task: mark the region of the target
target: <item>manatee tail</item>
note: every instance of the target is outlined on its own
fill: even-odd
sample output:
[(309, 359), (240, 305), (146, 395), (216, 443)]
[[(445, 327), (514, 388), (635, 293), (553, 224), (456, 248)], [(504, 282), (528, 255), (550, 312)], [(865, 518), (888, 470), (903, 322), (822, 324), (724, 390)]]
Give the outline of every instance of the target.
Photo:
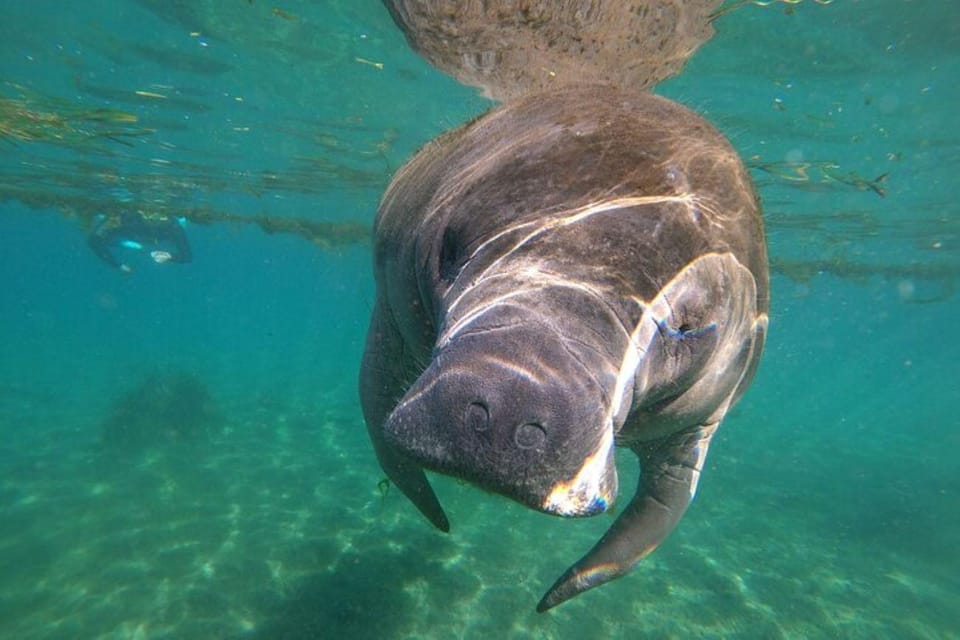
[(434, 491), (421, 466), (385, 445), (375, 447), (379, 462), (389, 478), (397, 487), (418, 509), (434, 526), (444, 532), (449, 532), (450, 528), (449, 522)]
[(652, 442), (638, 443), (632, 447), (640, 459), (641, 475), (637, 491), (633, 499), (598, 543), (582, 558), (562, 575), (547, 592), (537, 606), (537, 612), (543, 612), (585, 591), (622, 576), (660, 544), (675, 526), (692, 500), (711, 438), (718, 425), (714, 424), (675, 434)]

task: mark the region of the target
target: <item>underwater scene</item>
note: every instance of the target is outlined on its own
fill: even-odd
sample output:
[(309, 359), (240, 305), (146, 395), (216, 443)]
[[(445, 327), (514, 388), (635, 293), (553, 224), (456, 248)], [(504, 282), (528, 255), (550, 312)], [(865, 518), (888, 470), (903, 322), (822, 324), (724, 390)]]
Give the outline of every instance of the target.
[[(701, 114), (730, 140), (751, 175), (764, 212), (771, 290), (766, 346), (751, 387), (723, 419), (703, 466), (696, 497), (674, 531), (630, 573), (539, 614), (535, 607), (547, 588), (602, 537), (625, 507), (640, 476), (636, 456), (617, 449), (620, 500), (605, 513), (583, 518), (550, 516), (456, 477), (427, 472), (451, 525), (447, 534), (432, 526), (381, 469), (366, 427), (358, 385), (370, 317), (377, 301), (372, 234), (377, 208), (393, 176), (421, 147), (497, 106), (487, 93), (430, 64), (396, 23), (403, 0), (91, 0), (83, 3), (7, 0), (0, 10), (0, 638), (21, 640), (545, 638), (960, 638), (960, 210), (956, 190), (960, 168), (960, 3), (931, 0), (749, 0), (632, 2), (642, 20), (668, 20), (669, 7), (705, 6), (699, 41), (653, 62), (671, 64), (648, 88)], [(634, 84), (629, 48), (603, 63)], [(498, 3), (528, 17), (542, 2)], [(580, 16), (605, 3), (562, 3)]]

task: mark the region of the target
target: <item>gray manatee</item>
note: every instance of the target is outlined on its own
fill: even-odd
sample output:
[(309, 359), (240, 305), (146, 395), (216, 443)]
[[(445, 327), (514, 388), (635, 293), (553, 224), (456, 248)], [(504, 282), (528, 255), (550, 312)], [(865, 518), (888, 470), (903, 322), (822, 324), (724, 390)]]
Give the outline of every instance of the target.
[(377, 293), (361, 373), (361, 399), (370, 436), (385, 473), (434, 525), (447, 532), (448, 521), (424, 473), (425, 468), (458, 477), (544, 512), (564, 516), (592, 516), (612, 506), (619, 490), (613, 445), (630, 448), (639, 458), (641, 474), (637, 491), (599, 542), (551, 587), (537, 607), (540, 612), (626, 573), (671, 531), (693, 498), (710, 440), (726, 412), (748, 387), (760, 357), (766, 331), (769, 287), (766, 248), (758, 202), (745, 167), (724, 137), (695, 113), (662, 97), (601, 85), (587, 85), (529, 94), (429, 143), (397, 173), (384, 196), (376, 219), (374, 252)]
[(629, 2), (602, 0), (485, 0), (481, 3), (461, 0), (383, 0), (411, 47), (438, 68), (468, 85), (480, 87), (486, 96), (505, 102), (530, 93), (581, 83), (588, 77), (593, 82), (644, 90), (679, 72), (690, 56), (715, 33), (711, 25), (722, 0), (633, 0)]

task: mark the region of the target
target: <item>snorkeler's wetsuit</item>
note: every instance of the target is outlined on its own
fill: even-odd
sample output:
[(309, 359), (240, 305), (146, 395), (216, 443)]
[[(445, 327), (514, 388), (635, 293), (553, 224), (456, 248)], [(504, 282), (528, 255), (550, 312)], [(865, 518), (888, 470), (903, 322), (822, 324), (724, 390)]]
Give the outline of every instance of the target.
[(192, 255), (183, 225), (184, 220), (165, 217), (146, 217), (137, 213), (125, 213), (118, 216), (98, 216), (96, 224), (88, 238), (88, 244), (96, 255), (112, 266), (125, 271), (131, 271), (130, 267), (120, 258), (123, 250), (146, 251), (157, 262), (173, 262), (186, 263), (191, 261)]

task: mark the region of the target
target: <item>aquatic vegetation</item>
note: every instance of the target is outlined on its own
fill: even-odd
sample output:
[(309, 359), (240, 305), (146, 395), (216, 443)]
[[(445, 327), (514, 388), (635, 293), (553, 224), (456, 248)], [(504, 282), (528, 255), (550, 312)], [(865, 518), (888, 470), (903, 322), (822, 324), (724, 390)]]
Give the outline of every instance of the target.
[(284, 10), (278, 7), (273, 7), (271, 10), (272, 15), (276, 16), (285, 20), (293, 22), (297, 21), (300, 19), (297, 15), (290, 12)]
[[(118, 215), (130, 210), (142, 209), (164, 216), (181, 217), (192, 223), (205, 225), (219, 223), (238, 225), (255, 225), (268, 234), (293, 234), (298, 235), (326, 250), (368, 242), (371, 228), (366, 223), (325, 221), (306, 216), (288, 215), (246, 215), (207, 206), (184, 206), (174, 198), (176, 193), (193, 190), (209, 190), (218, 187), (218, 179), (200, 174), (190, 178), (161, 174), (127, 174), (122, 179), (104, 167), (81, 166), (57, 166), (47, 162), (43, 171), (25, 170), (10, 172), (0, 169), (0, 202), (15, 200), (32, 209), (39, 211), (56, 210), (66, 217), (78, 220), (83, 228), (88, 228), (97, 214)], [(111, 191), (119, 187), (139, 196), (128, 200), (118, 200)], [(269, 177), (260, 176), (260, 181), (269, 182)]]
[(154, 373), (148, 376), (135, 388), (123, 394), (117, 399), (101, 427), (101, 441), (106, 446), (127, 449), (139, 449), (185, 442), (195, 443), (204, 440), (219, 431), (221, 421), (214, 401), (208, 389), (195, 374), (178, 372), (174, 373)]
[(137, 126), (138, 119), (136, 115), (118, 110), (99, 107), (90, 108), (81, 106), (68, 101), (41, 95), (22, 86), (5, 82), (4, 89), (15, 94), (12, 98), (0, 95), (0, 139), (14, 144), (20, 142), (45, 142), (71, 146), (81, 145), (97, 139), (106, 139), (127, 144), (125, 139), (153, 133), (153, 130)]
[(886, 197), (886, 190), (883, 184), (890, 174), (885, 173), (872, 179), (864, 178), (854, 171), (842, 172), (840, 164), (830, 161), (810, 161), (796, 162), (784, 161), (770, 162), (751, 159), (746, 163), (751, 170), (766, 173), (794, 186), (802, 184), (814, 187), (818, 185), (844, 185), (853, 187), (860, 191), (872, 191), (881, 197)]
[(250, 216), (207, 209), (198, 208), (185, 210), (181, 213), (187, 220), (202, 224), (221, 222), (237, 224), (254, 224), (267, 234), (292, 234), (301, 236), (321, 248), (326, 250), (368, 242), (371, 230), (366, 224), (347, 222), (331, 222), (301, 217), (271, 216), (266, 215)]
[[(875, 278), (898, 283), (902, 301), (920, 304), (938, 302), (948, 299), (955, 294), (960, 273), (956, 267), (945, 263), (873, 264), (842, 259), (802, 260), (792, 260), (773, 257), (770, 262), (770, 270), (795, 282), (805, 284), (817, 276), (829, 275), (861, 284)], [(916, 282), (924, 283), (936, 288), (933, 292), (920, 294), (916, 292)]]
[[(0, 202), (13, 199), (37, 211), (55, 210), (87, 227), (97, 213), (118, 214), (133, 208), (147, 208), (161, 215), (180, 216), (195, 224), (254, 225), (267, 234), (296, 234), (326, 251), (367, 244), (371, 236), (371, 226), (365, 222), (319, 220), (308, 215), (247, 215), (208, 206), (181, 206), (173, 197), (178, 192), (220, 189), (223, 178), (204, 173), (202, 167), (193, 167), (187, 176), (156, 173), (128, 174), (122, 177), (123, 187), (137, 195), (131, 202), (119, 201), (110, 192), (122, 180), (105, 166), (47, 165), (44, 171), (22, 170), (11, 173), (0, 168)], [(875, 278), (897, 284), (909, 281), (933, 288), (936, 294), (905, 297), (906, 302), (934, 301), (952, 297), (960, 280), (960, 265), (943, 258), (913, 261), (896, 263), (863, 260), (861, 256), (846, 256), (835, 246), (838, 241), (863, 243), (882, 242), (884, 238), (910, 239), (930, 256), (944, 244), (936, 238), (956, 236), (956, 221), (940, 218), (934, 205), (929, 212), (909, 220), (884, 219), (877, 210), (865, 209), (823, 212), (778, 212), (776, 202), (768, 199), (767, 228), (774, 232), (805, 233), (817, 247), (818, 254), (802, 257), (771, 255), (771, 271), (801, 284), (825, 274), (859, 283)], [(754, 158), (747, 163), (761, 188), (774, 187), (817, 192), (861, 192), (865, 195), (885, 197), (887, 174), (870, 180), (831, 161), (769, 162)], [(373, 186), (382, 176), (331, 164), (319, 159), (296, 159), (305, 166), (283, 174), (263, 173), (247, 183), (245, 189), (254, 195), (278, 191), (315, 193), (309, 177), (322, 177), (329, 170), (331, 180), (351, 180)], [(337, 145), (332, 137), (322, 143), (333, 148)], [(824, 247), (831, 247), (830, 255), (825, 255)]]
[(381, 499), (385, 499), (389, 493), (391, 485), (389, 478), (383, 477), (377, 484), (377, 486)]
[(144, 88), (131, 89), (102, 86), (88, 81), (78, 76), (73, 80), (77, 90), (83, 94), (112, 103), (123, 103), (132, 107), (136, 107), (144, 104), (145, 100), (163, 100), (165, 110), (173, 109), (186, 114), (198, 114), (210, 111), (212, 107), (196, 98), (187, 98), (183, 95), (198, 94), (199, 90), (183, 87), (172, 87), (168, 85), (159, 85), (151, 84)]

